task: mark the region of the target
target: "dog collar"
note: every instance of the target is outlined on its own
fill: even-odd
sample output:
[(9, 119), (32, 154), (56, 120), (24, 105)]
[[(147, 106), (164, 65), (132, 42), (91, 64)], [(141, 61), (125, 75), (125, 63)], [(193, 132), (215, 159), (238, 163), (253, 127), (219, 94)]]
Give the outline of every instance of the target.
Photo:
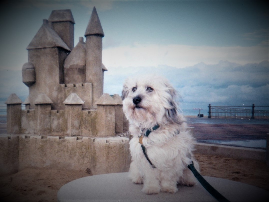
[(148, 137), (151, 132), (158, 129), (160, 127), (157, 123), (152, 129), (148, 129), (145, 133), (144, 136)]
[[(148, 137), (151, 132), (156, 130), (160, 127), (157, 123), (153, 128), (147, 130), (144, 134), (144, 136)], [(142, 146), (143, 144), (142, 139), (143, 141), (143, 136), (142, 134), (139, 138), (139, 142)]]

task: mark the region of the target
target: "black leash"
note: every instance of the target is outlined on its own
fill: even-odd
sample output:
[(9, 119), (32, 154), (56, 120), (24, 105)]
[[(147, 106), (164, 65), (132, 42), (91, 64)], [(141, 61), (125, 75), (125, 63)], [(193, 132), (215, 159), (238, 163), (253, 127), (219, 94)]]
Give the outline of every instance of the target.
[[(152, 168), (156, 168), (154, 164), (152, 163), (148, 157), (147, 152), (146, 154), (146, 149), (142, 142), (142, 139), (140, 139), (144, 137), (142, 136), (140, 136), (139, 141), (139, 142), (141, 145), (142, 150), (145, 157), (152, 167)], [(148, 137), (148, 136), (152, 131), (153, 130), (155, 130), (159, 128), (160, 127), (158, 124), (156, 125), (152, 128), (152, 130), (148, 129), (144, 135), (144, 136)]]
[[(196, 178), (201, 184), (214, 198), (220, 202), (229, 202), (229, 200), (228, 200), (223, 196), (207, 182), (203, 177), (196, 169), (193, 164), (193, 161), (192, 163), (188, 165), (188, 167), (192, 172)], [(147, 154), (146, 149), (142, 142), (143, 136), (141, 135), (139, 139), (139, 142), (141, 145), (142, 150), (145, 157), (149, 163), (152, 167), (152, 168), (156, 168), (155, 166), (150, 160)], [(152, 129), (148, 129), (144, 135), (144, 136), (148, 137), (150, 133), (154, 130), (158, 129), (160, 127), (157, 123)]]
[(149, 162), (152, 167), (152, 168), (156, 168), (154, 164), (152, 163), (148, 157), (148, 155), (147, 155), (145, 146), (141, 144), (141, 147), (145, 157), (146, 157), (147, 161)]
[(229, 202), (229, 200), (228, 200), (223, 196), (207, 182), (203, 177), (196, 169), (193, 164), (193, 161), (192, 163), (188, 165), (188, 167), (192, 172), (196, 178), (201, 184), (214, 198), (220, 202)]

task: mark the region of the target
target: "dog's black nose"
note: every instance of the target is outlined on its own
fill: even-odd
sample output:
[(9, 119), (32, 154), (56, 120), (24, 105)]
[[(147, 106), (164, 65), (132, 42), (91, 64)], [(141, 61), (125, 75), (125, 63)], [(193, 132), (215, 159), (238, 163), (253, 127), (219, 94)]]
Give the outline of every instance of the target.
[(142, 99), (140, 98), (142, 97), (137, 96), (133, 98), (133, 103), (136, 105), (140, 103)]

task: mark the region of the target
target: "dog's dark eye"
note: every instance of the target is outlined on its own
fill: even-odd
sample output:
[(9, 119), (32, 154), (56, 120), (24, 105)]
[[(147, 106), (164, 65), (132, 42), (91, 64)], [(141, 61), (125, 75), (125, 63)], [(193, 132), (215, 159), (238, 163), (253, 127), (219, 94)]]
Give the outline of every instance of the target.
[(137, 87), (133, 87), (132, 90), (134, 93), (137, 89)]
[(150, 87), (147, 87), (146, 90), (148, 92), (152, 92), (154, 89)]

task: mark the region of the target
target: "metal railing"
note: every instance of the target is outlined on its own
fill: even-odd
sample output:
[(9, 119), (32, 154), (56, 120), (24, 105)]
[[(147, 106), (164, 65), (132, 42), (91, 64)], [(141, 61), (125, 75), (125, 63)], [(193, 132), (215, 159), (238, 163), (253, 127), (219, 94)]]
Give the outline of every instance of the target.
[(210, 103), (208, 107), (209, 109), (208, 114), (208, 118), (248, 118), (253, 119), (257, 118), (264, 119), (268, 119), (269, 117), (269, 106), (255, 106), (253, 103), (252, 106), (211, 106), (211, 104)]

